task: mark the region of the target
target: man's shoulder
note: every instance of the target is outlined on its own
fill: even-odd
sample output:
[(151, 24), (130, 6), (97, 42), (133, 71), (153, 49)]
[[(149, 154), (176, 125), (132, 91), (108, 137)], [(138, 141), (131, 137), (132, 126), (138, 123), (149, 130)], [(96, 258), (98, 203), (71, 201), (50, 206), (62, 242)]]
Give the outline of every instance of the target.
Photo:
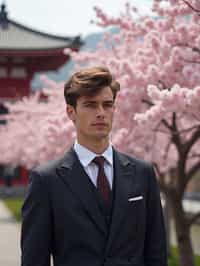
[(133, 155), (127, 154), (119, 151), (115, 149), (115, 152), (119, 157), (122, 161), (125, 161), (130, 163), (138, 167), (141, 167), (146, 169), (146, 168), (148, 169), (152, 167), (151, 163), (141, 158), (136, 157)]
[(150, 184), (154, 186), (156, 182), (156, 177), (155, 172), (153, 168), (153, 165), (149, 162), (140, 158), (137, 158), (137, 157), (116, 151), (117, 155), (120, 159), (121, 160), (127, 165), (128, 163), (134, 167), (135, 171), (132, 172), (135, 173), (134, 176), (138, 181), (138, 183), (143, 184), (146, 188)]
[(66, 162), (73, 152), (72, 149), (69, 149), (65, 154), (55, 159), (49, 161), (43, 164), (33, 168), (30, 171), (30, 173), (34, 175), (34, 174), (38, 175), (42, 177), (48, 176), (55, 175), (58, 168), (61, 167)]

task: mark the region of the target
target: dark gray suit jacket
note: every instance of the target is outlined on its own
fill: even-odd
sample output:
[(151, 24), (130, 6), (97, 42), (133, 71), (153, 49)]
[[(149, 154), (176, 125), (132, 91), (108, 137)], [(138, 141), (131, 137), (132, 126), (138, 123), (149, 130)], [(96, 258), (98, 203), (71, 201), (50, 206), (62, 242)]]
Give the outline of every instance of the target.
[(22, 256), (22, 266), (50, 266), (50, 254), (52, 254), (55, 266), (167, 266), (166, 243), (165, 232), (159, 192), (153, 169), (149, 164), (118, 152), (114, 150), (114, 163), (115, 197), (113, 203), (112, 218), (108, 232), (105, 219), (100, 210), (88, 180), (89, 178), (80, 163), (75, 152), (73, 148), (60, 159), (51, 162), (44, 166), (31, 171), (29, 189), (22, 210), (23, 223), (22, 224), (21, 242)]

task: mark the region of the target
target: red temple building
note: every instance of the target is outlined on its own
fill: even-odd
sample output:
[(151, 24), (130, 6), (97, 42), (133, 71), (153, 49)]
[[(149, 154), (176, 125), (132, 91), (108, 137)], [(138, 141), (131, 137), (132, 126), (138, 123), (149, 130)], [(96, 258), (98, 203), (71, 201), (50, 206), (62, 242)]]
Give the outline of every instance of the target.
[[(31, 91), (31, 81), (35, 73), (42, 71), (50, 71), (57, 70), (69, 60), (69, 55), (64, 53), (64, 49), (68, 48), (74, 51), (78, 51), (82, 44), (82, 42), (79, 36), (73, 37), (62, 37), (41, 32), (28, 27), (8, 18), (5, 4), (2, 4), (0, 8), (0, 114), (3, 114), (7, 111), (3, 104), (4, 100), (16, 100), (29, 95)], [(0, 124), (2, 124), (6, 121), (0, 120)]]
[(56, 70), (68, 61), (69, 55), (64, 54), (64, 49), (69, 48), (73, 50), (78, 50), (82, 44), (79, 36), (74, 38), (68, 37), (61, 37), (40, 32), (27, 27), (8, 18), (5, 4), (2, 4), (0, 14), (0, 98), (18, 98), (30, 94), (30, 83), (35, 73), (42, 71)]

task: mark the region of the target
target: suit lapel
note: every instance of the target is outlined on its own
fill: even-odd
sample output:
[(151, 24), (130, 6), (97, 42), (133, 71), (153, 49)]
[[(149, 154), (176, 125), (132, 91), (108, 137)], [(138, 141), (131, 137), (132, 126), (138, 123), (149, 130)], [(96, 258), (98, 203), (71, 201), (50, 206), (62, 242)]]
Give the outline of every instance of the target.
[(109, 236), (107, 244), (107, 251), (108, 251), (115, 237), (120, 229), (120, 225), (122, 224), (125, 213), (128, 206), (128, 200), (129, 192), (131, 188), (131, 185), (133, 181), (134, 170), (134, 163), (131, 161), (125, 156), (115, 151), (114, 152), (114, 168), (115, 188), (114, 186), (115, 192), (115, 196), (113, 204), (113, 209)]
[(65, 156), (63, 162), (59, 168), (58, 169), (58, 173), (65, 183), (73, 191), (75, 196), (79, 199), (83, 206), (83, 207), (100, 231), (106, 234), (106, 223), (104, 218), (98, 206), (98, 204), (94, 196), (94, 194), (91, 188), (91, 184), (89, 182), (88, 177), (77, 156), (74, 150), (72, 148)]

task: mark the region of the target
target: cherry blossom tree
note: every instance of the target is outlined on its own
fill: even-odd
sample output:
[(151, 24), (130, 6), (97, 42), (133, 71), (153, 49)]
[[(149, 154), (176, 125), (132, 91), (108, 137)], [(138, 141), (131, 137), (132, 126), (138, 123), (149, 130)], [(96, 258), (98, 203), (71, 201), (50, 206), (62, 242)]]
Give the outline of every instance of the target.
[[(97, 19), (96, 23), (100, 26), (105, 28), (113, 26), (118, 29), (116, 34), (106, 33), (104, 38), (95, 52), (84, 52), (71, 54), (78, 67), (84, 65), (105, 65), (110, 69), (122, 86), (116, 102), (117, 109), (111, 138), (114, 145), (119, 149), (134, 156), (138, 156), (153, 163), (158, 173), (158, 181), (161, 189), (170, 205), (174, 219), (181, 266), (194, 266), (193, 250), (190, 235), (190, 227), (200, 216), (200, 212), (191, 217), (186, 216), (182, 203), (183, 196), (188, 184), (200, 168), (200, 74), (200, 0), (172, 0), (168, 1), (160, 0), (155, 0), (153, 4), (154, 16), (141, 16), (137, 9), (127, 4), (124, 12), (117, 18), (113, 18), (104, 13), (101, 9), (95, 8)], [(6, 127), (0, 127), (0, 139), (8, 139), (0, 146), (0, 152), (4, 155), (1, 161), (27, 165), (29, 167), (42, 163), (63, 153), (71, 144), (75, 136), (73, 126), (66, 116), (63, 94), (63, 85), (48, 81), (47, 87), (52, 89), (45, 90), (48, 99), (42, 103), (37, 94), (29, 99), (25, 99), (17, 104), (9, 104), (10, 113)]]
[(41, 97), (41, 92), (38, 92), (30, 97), (26, 97), (22, 100), (15, 103), (6, 103), (10, 113), (4, 117), (6, 118), (8, 123), (4, 126), (0, 126), (0, 138), (2, 139), (0, 147), (0, 151), (2, 155), (0, 161), (3, 164), (9, 164), (25, 166), (29, 168), (42, 164), (61, 155), (70, 147), (75, 136), (75, 131), (72, 122), (67, 118), (65, 110), (65, 104), (63, 94), (63, 84), (58, 84), (43, 77), (45, 83), (48, 88), (43, 88), (43, 94), (46, 97)]

